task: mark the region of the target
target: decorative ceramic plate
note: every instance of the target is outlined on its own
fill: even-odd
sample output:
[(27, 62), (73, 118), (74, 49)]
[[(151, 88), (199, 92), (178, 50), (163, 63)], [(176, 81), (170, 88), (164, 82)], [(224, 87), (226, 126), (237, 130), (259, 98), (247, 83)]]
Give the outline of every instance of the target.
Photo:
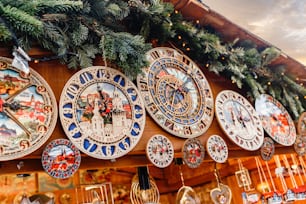
[(145, 122), (145, 108), (141, 97), (136, 86), (127, 77), (117, 70), (108, 67), (100, 66), (92, 66), (94, 67), (85, 68), (74, 74), (66, 84), (61, 95), (59, 105), (59, 114), (62, 126), (68, 138), (83, 152), (90, 156), (100, 159), (115, 159), (124, 155), (131, 151), (136, 145), (140, 139), (144, 130)]
[(213, 160), (219, 163), (225, 163), (228, 158), (228, 148), (226, 143), (222, 137), (218, 135), (211, 135), (208, 139), (206, 143), (206, 148), (208, 153)]
[(146, 153), (148, 158), (151, 162), (151, 163), (160, 168), (164, 168), (170, 165), (174, 158), (174, 149), (172, 144), (170, 140), (165, 136), (160, 134), (155, 134), (157, 135), (154, 135), (148, 140), (146, 148)]
[(205, 153), (205, 149), (200, 140), (196, 138), (191, 138), (186, 140), (183, 146), (182, 153), (183, 151), (183, 159), (185, 164), (191, 168), (195, 168), (199, 167), (204, 159)]
[(264, 132), (261, 121), (253, 106), (252, 106), (248, 100), (238, 93), (234, 91), (230, 90), (224, 90), (219, 92), (216, 98), (215, 103), (215, 112), (217, 120), (224, 133), (237, 145), (242, 148), (249, 151), (253, 151), (258, 150), (261, 146), (263, 142), (264, 136)]
[(150, 50), (147, 54), (147, 59), (149, 63), (149, 67), (143, 69), (144, 74), (140, 74), (137, 78), (137, 85), (144, 100), (147, 111), (157, 124), (173, 135), (184, 138), (193, 138), (201, 135), (206, 132), (210, 126), (213, 119), (214, 111), (214, 105), (212, 92), (210, 86), (201, 69), (190, 59), (185, 55), (174, 49), (166, 47), (158, 47)]
[(262, 94), (255, 100), (255, 107), (256, 111), (260, 117), (263, 125), (263, 127), (267, 134), (276, 142), (280, 144), (285, 146), (289, 146), (293, 145), (296, 139), (296, 130), (295, 125), (292, 119), (287, 111), (280, 102), (271, 96), (266, 94)]
[(66, 139), (56, 139), (49, 143), (45, 148), (42, 154), (42, 165), (46, 173), (55, 178), (65, 179), (73, 175), (78, 169), (80, 165), (81, 161), (81, 156), (80, 152), (75, 145), (68, 140)]
[(23, 157), (33, 152), (43, 145), (50, 137), (56, 125), (58, 112), (56, 99), (53, 92), (44, 78), (31, 68), (28, 75), (11, 65), (12, 60), (6, 58), (0, 57), (0, 161), (12, 160)]

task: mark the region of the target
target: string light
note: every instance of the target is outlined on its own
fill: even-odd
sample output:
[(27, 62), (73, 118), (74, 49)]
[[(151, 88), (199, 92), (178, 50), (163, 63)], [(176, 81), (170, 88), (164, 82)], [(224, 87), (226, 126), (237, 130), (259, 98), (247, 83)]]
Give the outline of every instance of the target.
[(268, 83), (267, 81), (267, 85), (270, 86), (271, 84), (270, 80)]
[(183, 38), (179, 35), (178, 38), (180, 40)]

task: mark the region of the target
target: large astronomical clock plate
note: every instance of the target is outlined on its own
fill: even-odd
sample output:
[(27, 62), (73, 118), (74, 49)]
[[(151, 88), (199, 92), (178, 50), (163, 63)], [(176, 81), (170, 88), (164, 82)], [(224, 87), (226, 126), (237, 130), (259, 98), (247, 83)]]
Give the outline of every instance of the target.
[(4, 57), (0, 57), (0, 161), (4, 161), (16, 159), (30, 154), (43, 145), (50, 137), (56, 125), (58, 112), (56, 99), (52, 90), (44, 78), (31, 68), (29, 73), (27, 74), (12, 66), (12, 60)]
[(207, 140), (206, 145), (206, 149), (209, 155), (215, 162), (219, 163), (223, 163), (227, 161), (228, 157), (228, 149), (227, 145), (225, 141), (221, 136), (217, 135), (211, 135)]
[(101, 66), (95, 66), (83, 69), (72, 76), (66, 84), (61, 95), (59, 105), (60, 120), (67, 137), (83, 152), (90, 156), (100, 159), (114, 159), (123, 156), (133, 149), (139, 141), (143, 132), (145, 124), (145, 110), (143, 101), (135, 85), (125, 76), (120, 72), (112, 68)]
[(56, 139), (49, 143), (45, 148), (42, 154), (42, 166), (46, 173), (55, 178), (58, 178), (63, 179), (71, 177), (78, 169), (80, 165), (81, 161), (81, 155), (79, 150), (73, 143), (66, 139)]
[(170, 165), (174, 158), (174, 148), (171, 141), (165, 136), (160, 134), (155, 134), (157, 135), (154, 135), (148, 140), (146, 148), (146, 153), (148, 158), (154, 166), (161, 168), (164, 168)]
[(185, 141), (185, 142), (182, 149), (183, 156), (183, 160), (186, 165), (191, 168), (196, 168), (200, 166), (204, 159), (205, 155), (205, 149), (200, 140), (196, 138), (190, 138)]
[(297, 127), (297, 131), (299, 135), (306, 135), (306, 112), (303, 112), (300, 116), (298, 120)]
[(147, 59), (149, 62), (149, 66), (143, 69), (144, 74), (140, 74), (137, 78), (137, 85), (143, 97), (146, 109), (149, 114), (154, 120), (159, 125), (168, 132), (173, 135), (184, 138), (193, 138), (201, 135), (207, 131), (213, 119), (214, 109), (213, 95), (207, 80), (202, 72), (194, 62), (186, 56), (174, 49), (165, 47), (158, 47), (151, 50), (147, 53)]
[(296, 139), (296, 130), (295, 125), (292, 119), (287, 111), (280, 102), (275, 99), (271, 96), (266, 94), (261, 94), (255, 101), (255, 108), (262, 121), (263, 127), (267, 134), (276, 142), (280, 144), (285, 146), (289, 146), (293, 145)]
[(253, 107), (248, 100), (238, 93), (234, 91), (230, 90), (223, 90), (217, 95), (215, 105), (216, 117), (222, 129), (229, 138), (237, 145), (246, 150), (250, 151), (254, 151), (260, 148), (263, 142), (264, 138), (264, 132), (260, 118)]

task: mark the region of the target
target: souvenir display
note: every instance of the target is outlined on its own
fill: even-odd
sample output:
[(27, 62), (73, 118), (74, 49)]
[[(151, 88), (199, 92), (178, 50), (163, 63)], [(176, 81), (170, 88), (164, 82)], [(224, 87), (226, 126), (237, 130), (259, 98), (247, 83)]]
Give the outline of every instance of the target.
[(263, 142), (264, 138), (264, 132), (261, 121), (258, 115), (253, 107), (248, 100), (241, 95), (236, 92), (229, 90), (223, 90), (217, 95), (215, 105), (216, 116), (219, 123), (222, 129), (231, 140), (237, 145), (246, 150), (252, 151), (256, 150), (260, 148)]
[(266, 94), (262, 94), (256, 99), (255, 104), (255, 108), (261, 119), (263, 127), (266, 132), (273, 140), (282, 145), (287, 146), (292, 146), (296, 139), (296, 129), (294, 123), (286, 109), (282, 105), (282, 104), (271, 96)]
[(303, 112), (300, 116), (298, 120), (297, 129), (297, 133), (300, 135), (306, 135), (306, 112)]
[(48, 84), (37, 72), (30, 68), (29, 74), (27, 74), (12, 66), (12, 60), (0, 56), (0, 106), (0, 124), (1, 128), (0, 135), (0, 161), (5, 161), (23, 157), (33, 152), (43, 145), (50, 137), (56, 125), (58, 112), (56, 99), (51, 89)]
[(155, 134), (157, 135), (154, 135), (148, 140), (146, 148), (146, 153), (148, 158), (152, 164), (160, 168), (164, 168), (170, 165), (174, 158), (174, 149), (172, 144), (170, 140), (165, 136), (159, 134)]
[(78, 169), (80, 165), (81, 161), (81, 156), (80, 152), (75, 145), (70, 142), (69, 140), (65, 139), (56, 139), (49, 143), (45, 148), (42, 154), (42, 165), (46, 173), (55, 178), (58, 178), (63, 179), (71, 177)]
[(296, 153), (300, 156), (304, 156), (306, 152), (306, 135), (297, 135), (294, 145), (294, 149)]
[(260, 149), (261, 157), (263, 160), (268, 161), (273, 157), (275, 151), (275, 147), (274, 142), (270, 137), (265, 137), (262, 145)]
[(232, 193), (230, 187), (226, 185), (221, 182), (220, 178), (216, 169), (215, 170), (215, 175), (217, 182), (217, 184), (218, 186), (210, 191), (210, 196), (214, 204), (230, 204), (232, 199)]
[(144, 73), (137, 77), (137, 85), (143, 97), (147, 111), (154, 121), (171, 134), (183, 138), (193, 138), (201, 135), (207, 131), (213, 119), (214, 109), (214, 105), (212, 92), (207, 80), (199, 67), (186, 56), (174, 49), (165, 47), (158, 47), (151, 50), (147, 54), (147, 59), (149, 62), (149, 67), (143, 69)]
[(125, 76), (117, 70), (108, 67), (100, 66), (95, 66), (83, 69), (72, 76), (63, 89), (60, 99), (59, 106), (60, 120), (64, 130), (69, 139), (83, 152), (90, 156), (100, 159), (114, 159), (123, 156), (133, 149), (141, 138), (145, 124), (145, 108), (136, 86)]
[(222, 137), (218, 135), (211, 135), (207, 140), (206, 145), (206, 149), (210, 157), (215, 161), (219, 163), (225, 163), (228, 157), (228, 148), (226, 143)]
[(186, 140), (183, 146), (182, 153), (183, 151), (183, 158), (184, 162), (187, 166), (191, 168), (195, 168), (199, 167), (204, 159), (205, 153), (205, 149), (200, 140), (196, 138), (191, 138)]

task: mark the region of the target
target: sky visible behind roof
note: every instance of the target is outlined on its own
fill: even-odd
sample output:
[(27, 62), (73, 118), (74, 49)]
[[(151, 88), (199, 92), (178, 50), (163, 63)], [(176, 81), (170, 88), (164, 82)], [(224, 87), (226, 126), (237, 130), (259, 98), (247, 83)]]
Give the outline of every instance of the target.
[(202, 0), (203, 3), (216, 12), (220, 14), (229, 20), (252, 33), (280, 49), (286, 54), (303, 64), (306, 65), (306, 0)]

